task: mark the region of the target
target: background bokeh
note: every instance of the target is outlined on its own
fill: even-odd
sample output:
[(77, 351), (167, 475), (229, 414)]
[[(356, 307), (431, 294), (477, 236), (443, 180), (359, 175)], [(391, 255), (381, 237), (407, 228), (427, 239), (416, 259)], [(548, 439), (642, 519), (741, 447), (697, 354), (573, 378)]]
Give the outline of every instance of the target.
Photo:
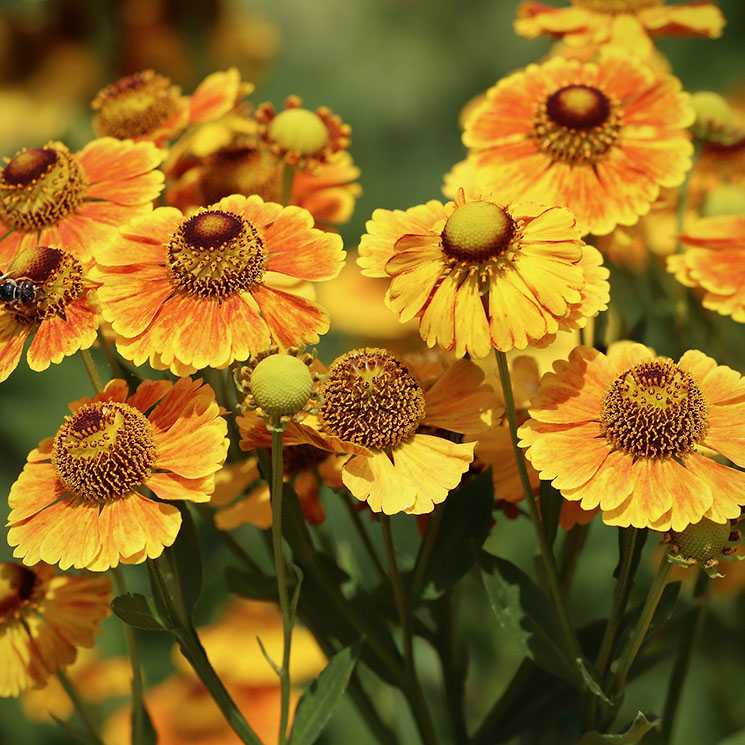
[[(328, 105), (353, 127), (352, 154), (362, 172), (363, 193), (351, 222), (341, 230), (348, 248), (354, 248), (374, 208), (404, 208), (439, 196), (443, 174), (464, 155), (456, 119), (463, 104), (504, 75), (541, 57), (550, 49), (547, 40), (522, 40), (511, 31), (517, 0), (251, 0), (196, 2), (173, 0), (2, 0), (0, 23), (0, 154), (10, 156), (19, 148), (59, 138), (75, 150), (92, 138), (89, 102), (99, 88), (122, 75), (150, 67), (171, 77), (188, 93), (208, 72), (235, 64), (258, 87), (251, 100), (280, 104), (288, 94), (298, 93), (309, 107)], [(716, 745), (745, 726), (745, 594), (733, 591), (717, 600), (684, 696), (677, 742), (681, 745)], [(0, 491), (5, 495), (35, 443), (56, 431), (69, 402), (90, 391), (81, 362), (74, 356), (40, 374), (29, 372), (24, 362), (0, 388)], [(745, 1), (720, 0), (728, 24), (721, 40), (685, 39), (665, 40), (659, 45), (687, 89), (745, 90)], [(466, 578), (462, 592), (463, 630), (472, 662), (468, 702), (469, 714), (478, 722), (519, 664), (519, 654), (498, 631), (477, 580)], [(616, 531), (595, 520), (570, 598), (577, 620), (588, 621), (608, 613), (616, 555)], [(15, 700), (0, 700), (0, 745), (69, 742), (69, 738), (51, 725), (27, 724)], [(498, 520), (487, 547), (530, 569), (534, 541), (527, 521)], [(636, 710), (660, 712), (670, 667), (667, 662), (634, 683), (627, 694), (628, 721)], [(367, 573), (347, 517), (326, 494), (329, 519), (323, 529), (333, 536), (342, 564)], [(219, 569), (231, 560), (208, 534), (204, 536), (205, 557), (211, 571), (199, 613), (204, 623), (227, 597)], [(344, 704), (324, 736), (323, 743), (367, 745), (366, 734), (351, 706)], [(150, 684), (169, 673), (168, 640), (155, 634), (139, 634)], [(722, 318), (710, 343), (730, 351), (729, 364), (745, 363), (745, 329)], [(403, 705), (393, 693), (370, 686), (381, 707), (403, 727), (402, 743), (418, 741)], [(414, 558), (418, 538), (413, 520), (403, 517), (394, 524), (404, 566)], [(122, 654), (125, 643), (117, 620), (106, 621), (101, 645), (105, 654)], [(440, 696), (437, 660), (424, 645), (419, 651), (431, 696)], [(630, 305), (650, 291), (626, 276), (617, 281)], [(255, 529), (247, 528), (238, 534), (264, 563), (269, 559)], [(649, 577), (656, 540), (650, 540), (636, 592), (641, 597)], [(319, 349), (326, 361), (345, 344), (332, 330)], [(127, 569), (129, 587), (143, 586), (145, 571), (142, 567)], [(10, 559), (10, 551), (1, 540), (0, 560)], [(745, 743), (740, 735), (725, 744)]]

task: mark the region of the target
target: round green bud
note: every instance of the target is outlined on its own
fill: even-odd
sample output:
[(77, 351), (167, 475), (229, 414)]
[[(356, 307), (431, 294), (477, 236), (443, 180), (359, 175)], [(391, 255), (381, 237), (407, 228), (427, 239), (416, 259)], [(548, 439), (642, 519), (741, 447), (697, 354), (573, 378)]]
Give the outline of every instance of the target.
[(278, 114), (269, 124), (269, 136), (284, 149), (296, 151), (302, 155), (307, 156), (316, 154), (328, 144), (329, 136), (325, 123), (315, 112), (302, 108), (288, 108)]
[(711, 139), (722, 133), (733, 125), (733, 117), (730, 105), (721, 95), (708, 91), (703, 91), (692, 94), (691, 103), (696, 113), (696, 119), (692, 127), (693, 135), (699, 139)]
[(722, 523), (716, 523), (704, 517), (699, 523), (689, 525), (683, 532), (671, 531), (671, 543), (678, 547), (680, 556), (685, 559), (694, 559), (699, 562), (704, 563), (719, 556), (727, 545), (732, 529), (729, 521)]
[(729, 184), (722, 184), (711, 190), (706, 194), (702, 208), (702, 216), (709, 217), (732, 215), (741, 215), (745, 214), (745, 189)]
[(260, 361), (251, 373), (249, 383), (251, 392), (258, 406), (269, 416), (276, 417), (295, 414), (301, 411), (311, 396), (313, 385), (312, 375), (306, 364), (296, 357), (285, 354), (273, 354)]

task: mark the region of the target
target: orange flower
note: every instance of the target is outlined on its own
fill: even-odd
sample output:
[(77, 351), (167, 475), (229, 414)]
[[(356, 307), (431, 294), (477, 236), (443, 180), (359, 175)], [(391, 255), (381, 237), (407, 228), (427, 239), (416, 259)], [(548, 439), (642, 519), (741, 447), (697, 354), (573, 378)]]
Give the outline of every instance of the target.
[(434, 200), (406, 211), (376, 210), (360, 243), (358, 263), (367, 277), (392, 277), (386, 302), (403, 323), (417, 316), (421, 335), (428, 345), (455, 351), (456, 356), (486, 357), (492, 346), (502, 351), (549, 342), (558, 331), (584, 326), (587, 318), (607, 307), (609, 287), (600, 255), (593, 247), (584, 245), (570, 210), (529, 203), (506, 204), (474, 192), (468, 198), (460, 188), (454, 201), (444, 205)]
[[(455, 443), (431, 432), (442, 430), (464, 434), (471, 434), (488, 430), (501, 414), (502, 408), (492, 389), (484, 383), (484, 374), (474, 363), (465, 360), (457, 361), (425, 389), (407, 364), (384, 349), (365, 348), (342, 355), (328, 368), (328, 378), (321, 383), (322, 405), (318, 415), (307, 416), (301, 423), (291, 422), (283, 436), (285, 445), (307, 444), (345, 456), (341, 472), (341, 482), (359, 501), (365, 501), (373, 512), (421, 514), (431, 512), (460, 481), (473, 459), (474, 443)], [(256, 425), (256, 418), (238, 418), (242, 449), (266, 446), (268, 434), (266, 429)]]
[(745, 474), (700, 454), (703, 447), (720, 453), (739, 466), (745, 466), (745, 381), (736, 371), (718, 364), (699, 351), (687, 351), (677, 364), (666, 358), (656, 357), (651, 349), (631, 342), (619, 342), (610, 346), (607, 356), (586, 346), (575, 349), (566, 361), (554, 363), (555, 372), (545, 375), (529, 413), (532, 418), (519, 429), (526, 455), (544, 480), (550, 480), (566, 499), (579, 502), (584, 509), (602, 508), (605, 524), (680, 531), (704, 517), (719, 523), (740, 515), (740, 505), (745, 503)]
[(31, 568), (15, 563), (0, 563), (0, 660), (0, 697), (17, 696), (24, 690), (43, 685), (48, 677), (76, 660), (77, 647), (93, 647), (94, 635), (100, 633), (99, 622), (110, 614), (111, 583), (108, 577), (58, 575), (51, 566), (39, 564)]
[[(27, 361), (32, 370), (41, 371), (47, 369), (51, 363), (58, 364), (65, 357), (92, 346), (96, 339), (98, 324), (98, 303), (95, 291), (87, 282), (80, 262), (67, 252), (56, 248), (40, 247), (22, 250), (12, 262), (0, 286), (0, 327), (0, 382), (8, 378), (18, 365), (27, 339), (34, 335), (27, 353)], [(3, 294), (10, 295), (10, 299), (4, 299)]]
[(528, 38), (535, 38), (543, 34), (561, 38), (570, 45), (579, 46), (606, 44), (620, 47), (638, 57), (646, 57), (653, 51), (653, 45), (650, 36), (699, 36), (714, 38), (721, 36), (725, 21), (720, 9), (714, 3), (696, 2), (663, 7), (664, 0), (572, 0), (572, 7), (558, 8), (539, 2), (524, 2), (519, 6), (514, 27), (517, 33)]
[(151, 70), (139, 72), (121, 78), (100, 91), (90, 105), (94, 111), (93, 125), (96, 135), (113, 137), (120, 140), (151, 141), (160, 145), (175, 137), (188, 126), (219, 118), (234, 108), (241, 99), (253, 91), (253, 84), (241, 83), (239, 72), (235, 67), (226, 71), (212, 73), (203, 80), (191, 96), (182, 96), (180, 87), (172, 85), (170, 79)]
[(116, 345), (121, 355), (139, 365), (147, 361), (156, 368), (169, 368), (176, 374), (187, 374), (203, 367), (223, 368), (235, 360), (243, 360), (275, 343), (284, 348), (317, 341), (329, 328), (327, 311), (304, 296), (312, 289), (308, 282), (329, 280), (339, 274), (344, 258), (341, 237), (314, 229), (312, 216), (305, 210), (262, 201), (261, 197), (233, 195), (187, 219), (175, 208), (160, 208), (122, 231), (120, 238), (98, 254), (97, 278), (103, 283), (99, 291), (103, 313), (119, 337)]
[[(174, 384), (168, 381), (144, 381), (131, 396), (124, 380), (111, 380), (103, 392), (91, 398), (85, 397), (69, 405), (72, 413), (52, 438), (46, 438), (28, 457), (28, 464), (11, 488), (8, 543), (15, 548), (14, 555), (30, 566), (41, 560), (65, 568), (73, 567), (102, 572), (121, 563), (140, 563), (157, 556), (174, 541), (181, 525), (181, 515), (169, 500), (207, 502), (214, 487), (214, 475), (221, 467), (227, 451), (226, 427), (211, 387), (185, 377)], [(149, 488), (159, 501), (145, 496)]]
[(596, 64), (556, 58), (506, 77), (487, 92), (487, 100), (467, 121), (462, 141), (470, 148), (476, 183), (508, 201), (516, 199), (561, 205), (571, 208), (582, 233), (607, 234), (618, 224), (631, 225), (647, 212), (662, 188), (679, 186), (691, 164), (692, 146), (685, 128), (694, 121), (694, 112), (676, 77), (668, 76), (657, 77), (646, 67), (625, 56), (607, 53)]
[(45, 245), (58, 246), (71, 253), (81, 262), (87, 263), (98, 248), (105, 245), (115, 237), (120, 226), (152, 209), (152, 202), (163, 189), (163, 174), (156, 169), (164, 154), (151, 143), (120, 142), (109, 137), (91, 141), (78, 154), (73, 154), (60, 142), (50, 142), (43, 148), (23, 149), (10, 160), (0, 174), (0, 263), (10, 260), (20, 249)]
[(745, 216), (722, 216), (704, 218), (697, 221), (680, 237), (680, 241), (686, 246), (683, 253), (668, 257), (668, 270), (683, 284), (690, 287), (700, 287), (705, 291), (702, 301), (703, 307), (731, 317), (738, 322), (745, 322)]

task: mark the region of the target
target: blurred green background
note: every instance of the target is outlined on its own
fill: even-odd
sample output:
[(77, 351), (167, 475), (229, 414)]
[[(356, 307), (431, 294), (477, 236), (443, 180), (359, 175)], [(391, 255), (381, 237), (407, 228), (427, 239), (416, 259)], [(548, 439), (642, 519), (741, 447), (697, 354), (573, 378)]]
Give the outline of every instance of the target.
[[(440, 196), (441, 177), (463, 154), (457, 122), (462, 105), (504, 75), (544, 55), (550, 46), (546, 40), (527, 41), (516, 36), (511, 27), (517, 0), (280, 0), (221, 2), (151, 2), (147, 0), (3, 0), (0, 5), (0, 154), (11, 156), (20, 146), (38, 146), (55, 137), (76, 150), (92, 138), (88, 104), (97, 89), (125, 73), (151, 67), (169, 76), (189, 93), (208, 72), (235, 64), (258, 86), (252, 101), (270, 100), (278, 107), (289, 93), (298, 93), (309, 107), (328, 105), (353, 127), (352, 155), (361, 169), (364, 192), (351, 222), (342, 231), (347, 247), (354, 248), (374, 208), (405, 208)], [(708, 622), (704, 642), (685, 691), (676, 741), (679, 745), (715, 745), (745, 726), (743, 695), (745, 688), (745, 596), (741, 593), (718, 600)], [(78, 358), (70, 358), (40, 374), (30, 374), (24, 362), (0, 388), (0, 489), (5, 495), (37, 441), (55, 432), (70, 401), (89, 392), (90, 385)], [(723, 0), (719, 3), (728, 20), (723, 39), (666, 39), (659, 44), (687, 89), (728, 91), (745, 88), (745, 1)], [(463, 587), (463, 634), (472, 660), (468, 701), (469, 716), (478, 723), (519, 663), (519, 655), (497, 628), (477, 580), (466, 578)], [(608, 614), (617, 552), (615, 531), (595, 519), (571, 596), (573, 613), (580, 623)], [(26, 723), (15, 700), (0, 700), (0, 744), (69, 742), (55, 727)], [(530, 569), (533, 543), (529, 524), (499, 519), (486, 547)], [(630, 721), (637, 709), (660, 713), (670, 668), (666, 662), (631, 685), (620, 723)], [(368, 572), (347, 517), (326, 494), (328, 521), (324, 528), (338, 545), (341, 564)], [(203, 537), (211, 577), (200, 610), (205, 623), (227, 595), (218, 570), (230, 560), (212, 538)], [(323, 743), (367, 745), (366, 735), (350, 705), (343, 705), (324, 736)], [(167, 639), (141, 633), (148, 680), (151, 684), (168, 673)], [(724, 319), (717, 323), (722, 335), (709, 341), (732, 352), (729, 364), (743, 362), (743, 328)], [(388, 691), (374, 694), (381, 707), (404, 728), (403, 743), (418, 741), (400, 699)], [(405, 568), (413, 559), (419, 541), (413, 519), (400, 518), (395, 527)], [(433, 701), (439, 696), (439, 669), (430, 649), (422, 645), (419, 654)], [(125, 651), (118, 620), (106, 621), (101, 646), (108, 655)], [(247, 527), (238, 534), (266, 563), (267, 557), (255, 531)], [(321, 344), (320, 355), (328, 360), (345, 343), (332, 333)], [(127, 569), (129, 587), (144, 586), (144, 567)], [(642, 592), (650, 575), (651, 557), (640, 573)], [(626, 302), (634, 302), (634, 284), (625, 283)], [(10, 559), (10, 550), (1, 541), (0, 560)], [(743, 734), (726, 745), (745, 742)], [(647, 554), (657, 550), (650, 538)]]

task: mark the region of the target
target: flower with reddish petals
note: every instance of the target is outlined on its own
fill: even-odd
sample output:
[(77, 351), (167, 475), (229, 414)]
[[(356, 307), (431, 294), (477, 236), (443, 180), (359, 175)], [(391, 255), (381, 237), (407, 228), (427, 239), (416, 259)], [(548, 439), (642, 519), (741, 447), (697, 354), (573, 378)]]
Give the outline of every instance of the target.
[(468, 171), (478, 187), (491, 190), (504, 200), (536, 201), (570, 208), (582, 233), (608, 234), (616, 225), (632, 225), (649, 209), (663, 187), (680, 186), (691, 163), (692, 146), (686, 127), (693, 123), (694, 111), (677, 78), (667, 75), (656, 77), (649, 68), (624, 55), (605, 53), (596, 64), (556, 58), (504, 78), (487, 92), (486, 102), (467, 120), (462, 140), (471, 150)]
[(131, 396), (124, 380), (112, 380), (101, 393), (70, 403), (71, 413), (53, 437), (45, 439), (28, 455), (28, 462), (9, 494), (8, 543), (15, 547), (14, 555), (30, 566), (39, 561), (102, 572), (121, 563), (140, 563), (159, 556), (176, 539), (181, 523), (181, 513), (170, 501), (208, 502), (214, 487), (214, 475), (223, 465), (229, 442), (225, 437), (227, 426), (210, 386), (184, 377), (174, 384), (165, 380), (143, 382)]
[(43, 564), (29, 567), (16, 563), (4, 562), (0, 566), (0, 697), (17, 696), (23, 691), (44, 685), (49, 676), (75, 661), (78, 647), (93, 647), (95, 634), (100, 633), (99, 623), (110, 614), (111, 583), (108, 577), (58, 575), (53, 567)]
[(550, 480), (567, 500), (579, 502), (584, 510), (600, 507), (605, 524), (680, 531), (704, 517), (720, 524), (740, 515), (740, 505), (745, 504), (745, 474), (701, 454), (702, 447), (719, 453), (742, 468), (745, 464), (745, 381), (737, 372), (716, 362), (699, 351), (687, 351), (678, 362), (656, 356), (650, 348), (631, 342), (618, 342), (610, 346), (607, 355), (586, 347), (577, 347), (566, 361), (554, 363), (554, 372), (545, 375), (529, 412), (531, 418), (518, 430), (526, 456), (544, 480)]
[(163, 189), (163, 174), (157, 168), (164, 154), (151, 143), (121, 142), (109, 137), (94, 140), (74, 155), (60, 142), (51, 142), (42, 148), (25, 149), (16, 154), (0, 173), (0, 263), (9, 261), (21, 249), (44, 245), (59, 246), (82, 262), (87, 263), (99, 248), (108, 244), (116, 235), (121, 225), (152, 210), (152, 202)]
[(502, 351), (550, 342), (558, 331), (582, 327), (587, 319), (607, 307), (609, 287), (599, 251), (583, 243), (571, 212), (564, 207), (548, 207), (532, 203), (507, 203), (474, 191), (469, 197), (460, 188), (454, 201), (444, 205), (436, 200), (404, 211), (376, 210), (360, 243), (358, 263), (366, 276), (392, 278), (386, 301), (402, 322), (418, 317), (420, 333), (428, 345), (455, 351), (456, 356), (486, 357), (493, 347)]
[(147, 361), (156, 368), (169, 368), (176, 374), (187, 374), (203, 367), (223, 368), (236, 360), (246, 360), (274, 343), (284, 348), (315, 342), (330, 328), (326, 311), (307, 297), (313, 291), (310, 282), (332, 279), (340, 272), (345, 255), (340, 236), (314, 229), (312, 216), (305, 210), (262, 201), (261, 197), (232, 195), (188, 218), (175, 208), (158, 208), (149, 216), (123, 229), (119, 239), (99, 253), (96, 277), (103, 283), (99, 291), (103, 314), (118, 335), (117, 348), (122, 355), (139, 366)]
[(93, 284), (88, 282), (81, 264), (72, 254), (57, 248), (39, 247), (22, 250), (11, 263), (0, 285), (0, 382), (6, 379), (18, 365), (27, 340), (34, 335), (26, 355), (31, 370), (41, 371), (82, 349), (88, 349), (95, 342), (99, 323), (98, 302)]

